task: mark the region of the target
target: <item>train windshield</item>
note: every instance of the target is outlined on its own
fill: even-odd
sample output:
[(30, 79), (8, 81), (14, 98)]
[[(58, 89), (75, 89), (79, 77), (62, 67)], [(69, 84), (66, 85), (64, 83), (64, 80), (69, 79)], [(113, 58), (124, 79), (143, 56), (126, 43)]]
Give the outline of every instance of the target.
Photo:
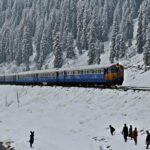
[(119, 67), (112, 66), (111, 68), (111, 72), (114, 73), (115, 73), (119, 71)]
[(116, 66), (112, 66), (111, 69), (112, 74), (113, 73), (118, 72), (123, 72), (124, 68), (123, 70), (123, 66), (117, 65)]

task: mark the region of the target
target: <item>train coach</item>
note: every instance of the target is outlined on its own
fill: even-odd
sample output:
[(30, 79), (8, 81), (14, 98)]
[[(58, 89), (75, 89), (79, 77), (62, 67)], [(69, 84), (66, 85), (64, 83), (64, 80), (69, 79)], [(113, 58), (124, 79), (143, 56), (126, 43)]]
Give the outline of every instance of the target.
[(29, 85), (27, 84), (34, 85), (44, 84), (53, 85), (90, 85), (94, 84), (101, 85), (122, 85), (124, 78), (124, 68), (122, 65), (118, 64), (110, 64), (112, 65), (103, 66), (95, 65), (91, 66), (74, 68), (62, 69), (45, 70), (41, 71), (36, 71), (30, 72), (32, 71), (20, 73), (15, 74), (3, 75), (0, 76), (0, 83), (3, 84), (8, 84)]

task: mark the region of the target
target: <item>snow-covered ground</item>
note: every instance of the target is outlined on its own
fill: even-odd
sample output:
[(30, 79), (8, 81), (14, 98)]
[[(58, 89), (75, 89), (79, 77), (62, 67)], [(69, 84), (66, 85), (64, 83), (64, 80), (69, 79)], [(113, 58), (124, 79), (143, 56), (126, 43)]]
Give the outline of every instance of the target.
[[(37, 150), (145, 150), (145, 138), (146, 136), (145, 131), (149, 129), (150, 131), (150, 92), (141, 92), (109, 90), (107, 89), (103, 90), (97, 89), (52, 87), (31, 87), (11, 86), (1, 85), (0, 88), (0, 141), (14, 141), (13, 145), (16, 150), (29, 150), (29, 137), (31, 129), (35, 131), (35, 138), (34, 149)], [(150, 71), (146, 72), (134, 69), (129, 69), (125, 71), (125, 80), (124, 85), (150, 86)], [(139, 133), (138, 138), (138, 144), (136, 147), (133, 141), (129, 139), (127, 143), (124, 142), (123, 137), (121, 133), (124, 123), (127, 123), (128, 127), (131, 124), (138, 129)], [(111, 136), (108, 127), (110, 124), (116, 128), (116, 132), (114, 136)]]

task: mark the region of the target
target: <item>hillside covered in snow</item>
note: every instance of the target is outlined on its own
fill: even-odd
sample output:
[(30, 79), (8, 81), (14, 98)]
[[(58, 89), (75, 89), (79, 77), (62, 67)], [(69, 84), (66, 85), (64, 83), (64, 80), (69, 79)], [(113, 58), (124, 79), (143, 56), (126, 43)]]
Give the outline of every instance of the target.
[[(35, 131), (35, 142), (33, 146), (35, 150), (86, 150), (144, 150), (146, 146), (145, 147), (146, 130), (150, 130), (150, 99), (149, 101), (150, 93), (148, 92), (132, 91), (123, 91), (104, 89), (80, 88), (48, 87), (25, 87), (17, 86), (1, 85), (0, 88), (0, 130), (1, 136), (0, 141), (6, 142), (11, 141), (11, 145), (17, 150), (29, 150), (29, 135), (31, 130)], [(125, 78), (124, 84), (140, 86), (149, 86), (150, 84), (149, 79), (150, 71), (140, 73), (140, 70), (129, 70), (124, 73), (129, 76)], [(127, 143), (124, 142), (123, 135), (121, 134), (124, 123), (128, 125), (133, 125), (133, 128), (137, 126), (138, 134), (138, 143), (136, 146), (133, 140), (128, 139)], [(110, 124), (115, 127), (116, 130), (114, 136), (111, 136), (109, 129)]]

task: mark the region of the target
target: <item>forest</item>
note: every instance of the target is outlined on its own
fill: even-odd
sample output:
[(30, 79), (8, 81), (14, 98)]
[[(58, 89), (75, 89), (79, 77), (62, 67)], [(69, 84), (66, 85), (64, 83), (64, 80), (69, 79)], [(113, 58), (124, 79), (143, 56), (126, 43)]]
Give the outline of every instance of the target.
[[(25, 71), (31, 70), (30, 66), (34, 62), (36, 65), (36, 69), (47, 69), (43, 67), (50, 55), (54, 56), (53, 65), (54, 68), (62, 68), (65, 59), (77, 59), (77, 53), (81, 55), (86, 52), (88, 59), (87, 64), (89, 65), (101, 63), (101, 54), (105, 52), (104, 42), (111, 42), (110, 47), (109, 58), (110, 63), (120, 60), (126, 56), (126, 50), (132, 47), (133, 37), (134, 32), (137, 32), (136, 37), (136, 53), (143, 54), (143, 61), (146, 65), (150, 64), (150, 0), (1, 0), (0, 3), (0, 64), (8, 63), (9, 64), (13, 63), (19, 67), (20, 65), (25, 64)], [(137, 31), (134, 31), (134, 23), (136, 19), (138, 23)]]

